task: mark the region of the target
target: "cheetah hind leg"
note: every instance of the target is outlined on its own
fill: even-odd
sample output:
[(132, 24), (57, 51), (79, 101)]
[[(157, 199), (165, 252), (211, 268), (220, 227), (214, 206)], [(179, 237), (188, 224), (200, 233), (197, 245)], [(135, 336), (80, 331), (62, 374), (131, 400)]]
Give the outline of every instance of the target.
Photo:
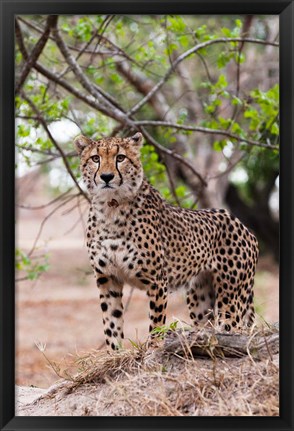
[(254, 315), (255, 317), (253, 302), (253, 275), (250, 280), (244, 279), (242, 273), (236, 278), (236, 282), (232, 285), (226, 280), (221, 279), (215, 271), (213, 281), (216, 300), (215, 301), (214, 313), (215, 317), (215, 328), (222, 332), (238, 332), (251, 326), (254, 322)]
[(215, 301), (215, 297), (213, 287), (213, 276), (211, 272), (207, 271), (202, 271), (195, 277), (190, 281), (187, 291), (187, 295), (186, 299), (190, 314), (190, 317), (193, 322), (194, 326), (196, 326), (200, 323), (204, 323), (209, 320), (213, 320), (213, 310)]

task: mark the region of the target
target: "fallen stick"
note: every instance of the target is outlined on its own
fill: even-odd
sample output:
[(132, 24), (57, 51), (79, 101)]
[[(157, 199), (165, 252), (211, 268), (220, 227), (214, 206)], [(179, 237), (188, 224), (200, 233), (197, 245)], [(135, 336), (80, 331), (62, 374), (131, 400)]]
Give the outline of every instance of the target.
[(200, 329), (170, 331), (166, 334), (163, 345), (160, 349), (168, 353), (175, 353), (181, 356), (208, 357), (241, 357), (249, 355), (256, 359), (263, 359), (266, 357), (272, 358), (273, 355), (279, 352), (279, 331), (275, 325), (272, 328), (264, 329), (248, 334), (240, 333), (220, 333), (213, 329), (205, 327)]

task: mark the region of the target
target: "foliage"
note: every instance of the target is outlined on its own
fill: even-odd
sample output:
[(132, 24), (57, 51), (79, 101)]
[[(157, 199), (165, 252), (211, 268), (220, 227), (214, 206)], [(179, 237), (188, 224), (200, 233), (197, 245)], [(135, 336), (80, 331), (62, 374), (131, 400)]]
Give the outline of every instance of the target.
[(166, 180), (165, 165), (159, 161), (159, 157), (157, 152), (155, 150), (154, 146), (150, 145), (144, 145), (141, 150), (141, 159), (144, 169), (144, 171), (150, 182), (154, 187), (160, 187), (159, 184), (162, 184), (161, 188), (166, 184)]
[[(197, 43), (212, 41), (221, 37), (230, 38), (241, 37), (243, 21), (239, 18), (220, 28), (205, 24), (197, 26), (197, 20), (193, 18), (173, 15), (160, 17), (142, 16), (113, 16), (109, 27), (112, 38), (104, 42), (107, 49), (112, 42), (121, 51), (121, 55), (132, 58), (134, 71), (143, 70), (147, 79), (159, 78), (169, 66), (172, 53), (179, 55), (190, 49)], [(256, 131), (261, 130), (261, 124), (273, 134), (278, 135), (278, 83), (265, 92), (256, 87), (246, 94), (241, 95), (232, 90), (227, 77), (226, 67), (231, 63), (242, 65), (247, 59), (238, 42), (229, 42), (222, 45), (216, 44), (208, 48), (201, 49), (198, 53), (203, 59), (207, 57), (208, 62), (212, 55), (216, 60), (217, 68), (212, 79), (201, 79), (195, 84), (201, 92), (204, 108), (202, 125), (212, 129), (229, 130), (239, 136), (259, 139)], [(37, 106), (48, 123), (69, 117), (73, 120), (77, 115), (79, 126), (87, 135), (106, 135), (112, 133), (113, 123), (98, 113), (92, 115), (83, 115), (84, 107), (77, 105), (74, 112), (71, 105), (76, 102), (72, 95), (64, 94), (51, 90), (50, 85), (40, 82), (36, 73), (33, 70), (24, 87), (25, 92), (30, 92), (32, 100)], [(96, 53), (81, 63), (86, 75), (97, 85), (101, 84), (122, 105), (131, 106), (141, 97), (118, 70), (116, 58), (110, 55), (106, 56), (99, 62), (99, 48)], [(83, 43), (89, 44), (91, 40), (100, 29), (102, 37), (107, 37), (107, 30), (103, 33), (103, 24), (105, 16), (94, 16), (59, 17), (60, 27), (70, 46), (78, 46), (77, 51), (84, 49)], [(53, 63), (57, 73), (64, 74), (63, 65), (58, 63), (59, 55), (55, 42), (49, 40), (43, 53), (44, 63), (47, 67)], [(17, 96), (16, 113), (27, 117), (33, 116), (32, 110), (21, 97)], [(223, 110), (228, 111), (230, 106), (235, 106), (241, 114), (239, 120), (221, 115)], [(26, 126), (18, 127), (17, 137), (29, 136), (28, 128), (33, 126), (34, 122), (26, 118)], [(154, 114), (147, 104), (138, 115), (146, 120)], [(177, 109), (177, 119), (179, 124), (185, 122), (185, 110)], [(221, 150), (220, 141), (215, 141), (215, 150)], [(169, 141), (172, 145), (174, 137), (170, 136)], [(36, 142), (42, 148), (42, 142)], [(37, 21), (42, 18), (37, 18), (31, 22)], [(46, 52), (51, 54), (49, 59)], [(189, 63), (193, 60), (188, 58)]]
[(16, 254), (15, 267), (17, 271), (25, 272), (24, 278), (32, 281), (38, 279), (42, 273), (48, 271), (49, 267), (49, 257), (47, 253), (36, 258), (31, 257), (22, 250), (16, 247)]
[(177, 320), (172, 322), (168, 325), (163, 325), (156, 327), (152, 330), (151, 335), (155, 335), (161, 339), (163, 339), (169, 330), (170, 331), (176, 331), (179, 321)]
[[(80, 186), (79, 162), (72, 145), (73, 138), (81, 132), (93, 139), (113, 135), (126, 136), (139, 129), (145, 137), (145, 144), (142, 150), (142, 159), (146, 177), (170, 203), (190, 208), (199, 205), (223, 206), (225, 202), (215, 201), (215, 197), (226, 193), (211, 194), (210, 179), (223, 174), (222, 182), (215, 181), (215, 186), (229, 187), (229, 173), (237, 155), (242, 155), (234, 170), (243, 167), (249, 181), (236, 184), (242, 198), (251, 206), (256, 198), (256, 190), (264, 191), (269, 180), (278, 173), (279, 153), (279, 113), (278, 50), (270, 33), (271, 25), (276, 23), (276, 17), (242, 16), (190, 16), (168, 15), (157, 16), (119, 15), (112, 16), (98, 15), (58, 16), (39, 57), (30, 60), (32, 65), (16, 98), (16, 137), (19, 166), (28, 171), (40, 165), (45, 173), (56, 169), (62, 172), (55, 192), (62, 193), (70, 186), (75, 186), (80, 194), (84, 193)], [(21, 81), (24, 67), (38, 40), (44, 37), (44, 30), (48, 17), (40, 16), (27, 16), (17, 18), (18, 33), (16, 39), (16, 81)], [(272, 49), (271, 66), (267, 66), (269, 45)], [(247, 42), (240, 41), (247, 36)]]

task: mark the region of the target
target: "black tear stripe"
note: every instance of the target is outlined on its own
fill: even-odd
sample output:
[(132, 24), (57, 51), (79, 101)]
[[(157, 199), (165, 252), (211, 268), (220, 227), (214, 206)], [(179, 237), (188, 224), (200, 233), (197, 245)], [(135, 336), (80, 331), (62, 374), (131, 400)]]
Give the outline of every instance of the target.
[(118, 163), (116, 160), (116, 168), (118, 172), (120, 178), (120, 182), (119, 186), (121, 186), (123, 183), (123, 179), (122, 175), (119, 170), (118, 167)]
[[(116, 169), (118, 172), (120, 178), (120, 182), (119, 186), (121, 186), (123, 183), (123, 179), (121, 174), (118, 168), (118, 163), (116, 160)], [(116, 145), (117, 151), (115, 155), (115, 156), (119, 153), (119, 149), (120, 149), (119, 145)]]
[[(98, 162), (98, 166), (97, 170), (94, 175), (94, 182), (97, 187), (96, 179), (96, 176), (100, 168), (100, 161)], [(86, 161), (87, 164), (89, 160), (92, 159), (93, 156), (90, 156)], [(100, 157), (98, 152), (97, 151), (97, 155)]]
[(94, 182), (97, 187), (96, 179), (96, 176), (100, 168), (100, 162), (99, 165), (94, 175)]

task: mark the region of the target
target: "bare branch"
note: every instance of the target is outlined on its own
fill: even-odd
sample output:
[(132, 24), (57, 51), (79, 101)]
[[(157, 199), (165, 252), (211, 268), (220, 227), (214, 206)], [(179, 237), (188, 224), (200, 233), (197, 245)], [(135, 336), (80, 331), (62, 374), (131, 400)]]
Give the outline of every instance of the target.
[(140, 127), (141, 126), (146, 126), (167, 127), (174, 128), (179, 130), (183, 130), (192, 131), (203, 133), (226, 136), (229, 138), (237, 140), (239, 142), (246, 142), (248, 145), (260, 147), (273, 150), (279, 150), (279, 147), (275, 145), (265, 144), (260, 142), (245, 138), (243, 138), (230, 132), (225, 130), (211, 129), (198, 126), (187, 126), (169, 122), (165, 121), (152, 121), (146, 120), (144, 121), (135, 121), (135, 125)]
[[(51, 72), (38, 63), (36, 62), (33, 66), (36, 70), (51, 81), (56, 83), (65, 89), (76, 97), (83, 102), (107, 116), (111, 116), (111, 112), (105, 107), (95, 100), (94, 96), (85, 94), (83, 94), (75, 88), (70, 85), (67, 81), (59, 77), (55, 74)], [(24, 44), (21, 30), (16, 20), (16, 39), (21, 52), (24, 58), (28, 58), (28, 54)], [(97, 86), (95, 86), (96, 90), (100, 92), (104, 97), (112, 102), (114, 102), (109, 95)]]
[(200, 181), (202, 187), (206, 187), (207, 183), (198, 171), (196, 171), (194, 167), (190, 164), (190, 162), (178, 154), (173, 151), (166, 148), (160, 144), (143, 128), (140, 129), (140, 130), (147, 140), (162, 153), (163, 153), (170, 156), (179, 161), (191, 170), (196, 176)]
[[(274, 145), (269, 145), (249, 139), (243, 139), (239, 136), (224, 130), (215, 130), (202, 127), (183, 126), (176, 123), (176, 118), (169, 116), (168, 121), (156, 122), (158, 121), (135, 121), (132, 115), (140, 109), (144, 104), (149, 102), (154, 107), (160, 105), (159, 100), (166, 100), (160, 90), (160, 89), (181, 62), (193, 54), (199, 54), (200, 49), (216, 43), (240, 42), (244, 44), (246, 42), (269, 44), (275, 46), (279, 45), (274, 42), (268, 42), (250, 38), (224, 38), (212, 40), (196, 45), (192, 48), (176, 58), (171, 64), (169, 69), (156, 85), (150, 79), (147, 86), (144, 80), (144, 74), (133, 71), (127, 62), (120, 63), (116, 63), (117, 68), (124, 77), (143, 95), (143, 99), (138, 103), (127, 113), (124, 110), (112, 96), (101, 89), (87, 77), (77, 60), (84, 51), (85, 48), (81, 50), (76, 58), (72, 55), (71, 47), (66, 44), (61, 35), (61, 31), (56, 26), (52, 32), (55, 41), (66, 62), (75, 75), (79, 82), (86, 91), (85, 94), (73, 87), (65, 80), (58, 76), (54, 75), (36, 62), (33, 67), (45, 76), (50, 80), (61, 86), (83, 102), (118, 122), (122, 128), (131, 128), (135, 130), (141, 130), (147, 140), (155, 146), (162, 155), (166, 155), (171, 157), (188, 168), (197, 177), (200, 182), (200, 190), (208, 184), (203, 177), (193, 166), (190, 162), (179, 154), (181, 150), (177, 149), (177, 153), (159, 144), (148, 132), (144, 126), (157, 126), (170, 127), (180, 130), (188, 130), (203, 133), (224, 136), (239, 142), (245, 142), (250, 145), (254, 145), (265, 148), (278, 150), (278, 146)], [(112, 46), (110, 41), (102, 36), (97, 36), (100, 42), (108, 45), (109, 48), (117, 53), (120, 49), (120, 54), (127, 58), (125, 52), (116, 46)], [(186, 140), (183, 134), (178, 133), (177, 145), (182, 140), (186, 146)], [(21, 51), (25, 51), (25, 46), (21, 44), (21, 40), (17, 40)], [(163, 106), (159, 106), (160, 116), (162, 119)], [(130, 57), (127, 60), (134, 63)], [(198, 194), (198, 180), (196, 188)], [(172, 183), (171, 186), (173, 192)]]
[[(29, 57), (25, 58), (25, 63), (22, 70), (21, 75), (16, 85), (15, 93), (17, 94), (19, 92), (32, 68), (41, 54), (46, 44), (50, 34), (51, 28), (56, 25), (57, 19), (57, 15), (49, 15), (47, 19), (45, 28), (44, 32), (37, 43), (34, 47)], [(16, 19), (16, 29), (19, 33), (19, 26)]]
[(232, 163), (230, 159), (228, 160), (229, 164), (229, 166), (222, 172), (221, 172), (218, 174), (210, 176), (207, 179), (208, 181), (213, 179), (217, 179), (227, 175), (229, 173), (238, 165), (243, 158), (244, 158), (245, 154), (241, 154), (241, 156), (239, 157)]
[[(109, 51), (96, 51), (96, 47), (94, 50), (88, 49), (89, 43), (93, 41), (93, 37), (82, 49), (76, 46), (68, 45), (68, 48), (73, 51), (83, 54), (89, 54), (92, 58), (94, 54), (95, 55), (103, 56), (107, 55), (112, 57), (115, 56), (120, 56), (127, 59), (131, 62), (139, 67), (144, 68), (144, 65), (139, 64), (137, 61), (127, 54), (124, 50), (119, 47), (109, 39), (103, 35), (110, 21), (103, 27), (103, 33), (99, 34), (99, 29), (97, 35), (95, 32), (95, 36), (101, 44), (101, 42), (106, 46), (108, 46)], [(41, 29), (35, 25), (19, 16), (17, 19), (23, 23), (28, 27), (32, 29), (41, 35), (43, 33), (42, 29)], [(50, 40), (54, 41), (54, 38), (52, 36), (48, 36)], [(155, 74), (153, 75), (159, 76), (155, 73), (149, 70), (149, 72)], [(76, 60), (77, 60), (80, 55), (76, 56)]]
[[(72, 187), (60, 195), (56, 198), (52, 200), (45, 204), (36, 206), (30, 206), (21, 204), (17, 204), (18, 207), (23, 209), (32, 210), (37, 210), (46, 208), (54, 203), (65, 198), (72, 189)], [(78, 194), (72, 195), (74, 197), (79, 195), (79, 192)]]
[[(78, 50), (78, 54), (75, 60), (77, 61), (86, 51), (93, 41), (97, 36), (101, 30), (105, 31), (107, 27), (113, 18), (114, 17), (108, 16), (107, 16), (100, 26), (99, 29), (96, 29), (89, 40), (82, 49)], [(69, 68), (68, 66), (65, 71), (60, 74), (59, 77), (60, 77), (64, 76), (67, 72), (71, 70), (70, 66)], [(108, 19), (111, 18), (110, 20)], [(105, 23), (105, 28), (104, 26)]]
[(167, 175), (169, 182), (171, 191), (174, 198), (178, 206), (181, 206), (180, 202), (177, 195), (176, 190), (175, 183), (170, 171), (168, 164), (169, 163), (165, 163), (165, 164)]
[(54, 153), (50, 150), (42, 150), (28, 146), (21, 144), (16, 144), (16, 147), (20, 149), (21, 150), (29, 151), (33, 153), (36, 153), (41, 154), (46, 156), (50, 156), (55, 158), (59, 156), (57, 153)]
[(81, 222), (83, 226), (83, 231), (86, 232), (86, 226), (84, 225), (84, 221), (83, 216), (87, 209), (86, 207), (83, 212), (81, 209), (81, 203), (78, 195), (77, 200), (77, 207), (79, 214), (79, 216), (75, 223), (67, 230), (65, 231), (63, 235), (65, 236), (72, 232), (79, 223)]
[(27, 253), (29, 257), (33, 253), (40, 237), (43, 230), (45, 224), (50, 217), (60, 208), (65, 205), (72, 200), (76, 196), (72, 195), (68, 197), (62, 202), (53, 209), (42, 221), (40, 225), (39, 230), (30, 251)]
[[(111, 112), (107, 111), (108, 110), (102, 108), (100, 104), (95, 101), (92, 97), (82, 94), (63, 80), (54, 75), (50, 72), (37, 63), (35, 65), (36, 70), (37, 70), (49, 79), (57, 83), (73, 94), (78, 98), (89, 105), (98, 110), (106, 115), (111, 116)], [(146, 138), (157, 148), (162, 152), (167, 154), (174, 158), (181, 163), (182, 163), (191, 169), (194, 173), (200, 180), (203, 185), (206, 186), (206, 183), (201, 176), (190, 164), (190, 163), (178, 154), (162, 146), (155, 141), (146, 131), (142, 131)], [(138, 128), (136, 124), (130, 120), (129, 121), (130, 126), (137, 130)], [(21, 43), (18, 44), (21, 46)]]
[[(117, 55), (127, 59), (128, 60), (139, 67), (142, 67), (138, 62), (131, 57), (121, 48), (114, 43), (108, 38), (99, 34), (97, 37), (101, 43), (102, 41), (104, 45), (108, 46), (110, 50), (109, 53), (112, 56)], [(88, 53), (103, 55), (103, 52), (96, 52), (93, 51)], [(71, 49), (75, 49), (72, 46)]]
[(185, 356), (192, 354), (196, 357), (199, 356), (208, 356), (212, 358), (219, 357), (223, 358), (224, 356), (231, 357), (240, 357), (248, 355), (257, 359), (261, 359), (269, 356), (269, 346), (272, 353), (274, 354), (279, 352), (279, 331), (273, 326), (267, 330), (256, 330), (253, 335), (247, 334), (223, 334), (214, 330), (216, 329), (207, 327), (203, 328), (183, 331), (179, 330), (175, 331), (169, 331), (166, 336), (162, 350)]
[(97, 86), (93, 85), (85, 75), (82, 70), (80, 66), (70, 52), (68, 48), (64, 42), (56, 25), (52, 31), (55, 38), (56, 43), (65, 59), (70, 66), (71, 66), (72, 70), (80, 83), (90, 94), (100, 101), (101, 107), (106, 111), (108, 115), (120, 122), (130, 125), (130, 121), (124, 112), (117, 108), (108, 100), (104, 96), (97, 88)]
[(142, 106), (146, 104), (149, 99), (156, 93), (169, 78), (176, 68), (179, 63), (180, 63), (188, 57), (200, 50), (209, 46), (217, 43), (240, 42), (249, 42), (253, 43), (269, 45), (278, 47), (280, 45), (277, 42), (263, 41), (259, 39), (251, 38), (218, 38), (201, 43), (193, 47), (182, 54), (173, 62), (168, 70), (161, 80), (151, 89), (149, 93), (128, 112), (127, 115), (131, 116), (139, 110)]
[[(151, 90), (154, 85), (153, 81), (145, 76), (147, 75), (142, 73), (136, 72), (125, 62), (120, 62), (115, 64), (118, 71), (137, 91), (145, 96)], [(156, 92), (149, 100), (148, 102), (155, 110), (160, 117), (163, 117), (163, 113), (167, 111), (169, 107), (164, 96), (161, 92)]]
[(18, 44), (20, 51), (24, 59), (27, 60), (28, 58), (28, 54), (25, 47), (24, 43), (20, 26), (18, 20), (19, 22), (19, 18), (16, 18), (15, 21), (15, 32), (16, 40)]
[(38, 109), (36, 105), (27, 97), (23, 91), (21, 91), (21, 95), (27, 102), (35, 113), (39, 119), (40, 124), (42, 125), (49, 138), (54, 146), (58, 151), (60, 154), (67, 171), (78, 189), (82, 195), (86, 198), (86, 200), (90, 201), (89, 198), (81, 188), (76, 179), (70, 167), (66, 156), (64, 152), (60, 146), (53, 137), (50, 131), (47, 126), (46, 122), (40, 111)]

